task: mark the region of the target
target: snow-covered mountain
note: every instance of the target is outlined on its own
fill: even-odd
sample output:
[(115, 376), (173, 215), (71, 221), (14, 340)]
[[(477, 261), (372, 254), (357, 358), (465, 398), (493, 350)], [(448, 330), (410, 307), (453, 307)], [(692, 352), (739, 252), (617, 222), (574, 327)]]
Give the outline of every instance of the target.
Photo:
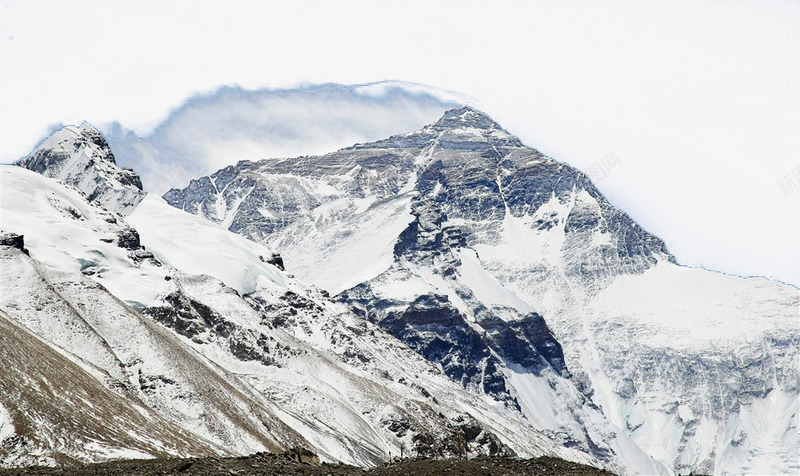
[(739, 278), (677, 265), (661, 241), (608, 203), (583, 173), (527, 147), (484, 114), (468, 107), (448, 111), (439, 121), (420, 130), (318, 156), (240, 162), (163, 195), (167, 203), (210, 220), (283, 254), (290, 272), (327, 290), (356, 312), (395, 335), (473, 393), (484, 394), (521, 411), (532, 424), (562, 438), (565, 444), (591, 449), (598, 458), (614, 453), (625, 459), (631, 472), (648, 472), (635, 464), (633, 455), (639, 448), (675, 472), (752, 473), (789, 473), (798, 471), (798, 361), (800, 293), (796, 288), (760, 278)]
[(123, 169), (117, 166), (115, 157), (103, 136), (88, 124), (83, 124), (79, 127), (67, 127), (52, 135), (37, 147), (35, 151), (20, 161), (19, 165), (77, 188), (84, 192), (89, 200), (95, 200), (115, 212), (125, 213), (133, 209), (145, 195), (142, 189), (141, 179), (129, 169)]
[(549, 455), (623, 471), (631, 459), (649, 470), (660, 467), (642, 453), (614, 453), (599, 439), (600, 451), (564, 442), (559, 435), (541, 431), (511, 406), (463, 388), (437, 366), (379, 327), (353, 312), (347, 304), (331, 300), (326, 291), (301, 281), (282, 270), (283, 262), (270, 250), (206, 220), (175, 209), (157, 196), (142, 194), (134, 173), (117, 168), (101, 135), (86, 125), (58, 132), (16, 166), (1, 167), (0, 302), (0, 465), (48, 464), (163, 455), (244, 454), (259, 451), (277, 451), (297, 445), (308, 447), (327, 460), (370, 466), (405, 451), (422, 455), (500, 454)]

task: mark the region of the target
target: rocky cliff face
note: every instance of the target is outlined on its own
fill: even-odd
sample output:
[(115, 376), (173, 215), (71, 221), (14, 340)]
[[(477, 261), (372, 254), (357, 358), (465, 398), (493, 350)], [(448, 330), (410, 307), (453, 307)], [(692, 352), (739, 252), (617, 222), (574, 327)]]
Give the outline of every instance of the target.
[(279, 251), (287, 260), (287, 270), (328, 290), (360, 314), (391, 332), (471, 391), (488, 394), (525, 414), (528, 420), (601, 457), (626, 450), (612, 435), (629, 435), (641, 448), (676, 472), (783, 472), (796, 470), (798, 386), (797, 356), (799, 294), (796, 288), (760, 279), (743, 279), (678, 266), (661, 241), (607, 202), (583, 173), (523, 145), (480, 111), (463, 108), (447, 112), (438, 122), (417, 131), (315, 157), (240, 163), (196, 180), (183, 190), (171, 190), (163, 197), (173, 206), (202, 216)]

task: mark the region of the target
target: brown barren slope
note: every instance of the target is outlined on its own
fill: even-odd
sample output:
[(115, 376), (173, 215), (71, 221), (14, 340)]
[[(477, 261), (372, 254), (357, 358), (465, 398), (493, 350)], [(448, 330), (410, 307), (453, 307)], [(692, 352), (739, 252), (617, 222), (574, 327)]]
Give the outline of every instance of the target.
[(94, 448), (98, 457), (110, 454), (128, 455), (143, 454), (167, 455), (172, 454), (213, 454), (211, 447), (200, 442), (196, 436), (190, 435), (142, 406), (138, 406), (109, 390), (90, 374), (43, 342), (26, 329), (10, 320), (4, 312), (0, 311), (0, 360), (2, 367), (0, 374), (0, 403), (10, 415), (16, 434), (4, 439), (0, 448), (0, 459), (17, 454), (21, 458), (30, 453), (44, 453), (59, 463), (76, 463), (73, 454), (85, 453), (87, 448)]

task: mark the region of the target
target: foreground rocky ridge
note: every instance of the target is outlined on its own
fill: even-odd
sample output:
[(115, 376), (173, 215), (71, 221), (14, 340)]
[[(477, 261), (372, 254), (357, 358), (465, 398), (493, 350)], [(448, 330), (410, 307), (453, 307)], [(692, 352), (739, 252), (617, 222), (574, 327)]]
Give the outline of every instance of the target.
[(471, 476), (610, 476), (611, 472), (554, 458), (544, 457), (535, 459), (495, 458), (482, 457), (469, 460), (428, 460), (420, 459), (399, 461), (369, 469), (330, 464), (316, 465), (298, 462), (286, 455), (268, 454), (257, 454), (252, 456), (233, 458), (215, 458), (117, 461), (93, 465), (59, 468), (29, 468), (13, 470), (0, 470), (0, 476), (30, 475), (35, 476), (98, 476), (113, 475), (144, 476), (174, 474), (198, 476), (226, 476), (230, 475), (253, 476), (260, 475), (283, 476), (295, 475), (322, 476), (440, 476), (448, 474)]

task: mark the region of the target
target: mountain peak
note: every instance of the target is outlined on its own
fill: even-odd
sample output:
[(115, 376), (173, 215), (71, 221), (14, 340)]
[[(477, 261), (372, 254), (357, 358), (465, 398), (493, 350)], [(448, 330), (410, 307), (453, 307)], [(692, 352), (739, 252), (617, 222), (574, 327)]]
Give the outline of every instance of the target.
[(68, 125), (54, 132), (38, 146), (36, 150), (44, 149), (57, 150), (66, 150), (74, 144), (76, 148), (81, 145), (94, 144), (99, 151), (98, 158), (116, 164), (115, 158), (107, 142), (103, 136), (98, 130), (88, 123), (84, 121), (78, 126)]
[(487, 114), (470, 106), (464, 106), (446, 111), (442, 117), (429, 129), (439, 134), (438, 139), (440, 144), (450, 148), (480, 149), (487, 146), (496, 147), (519, 147), (523, 146), (519, 139), (505, 130)]
[(48, 177), (54, 178), (79, 189), (91, 200), (99, 203), (112, 211), (123, 213), (131, 211), (144, 197), (141, 180), (133, 171), (121, 168), (116, 163), (115, 157), (103, 135), (85, 121), (79, 126), (67, 126), (54, 133), (38, 146), (32, 153), (18, 161), (18, 165)]
[(467, 128), (488, 130), (497, 129), (502, 130), (502, 127), (498, 124), (485, 113), (470, 106), (465, 106), (446, 111), (442, 117), (433, 126), (438, 129), (446, 129)]

